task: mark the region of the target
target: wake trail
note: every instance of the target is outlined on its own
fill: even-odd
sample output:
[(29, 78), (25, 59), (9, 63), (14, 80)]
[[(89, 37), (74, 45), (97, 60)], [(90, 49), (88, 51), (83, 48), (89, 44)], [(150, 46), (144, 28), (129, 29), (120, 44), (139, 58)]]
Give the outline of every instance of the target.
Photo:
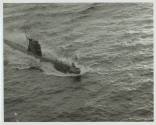
[(4, 42), (5, 43), (14, 49), (15, 49), (27, 54), (31, 54), (27, 52), (26, 48), (22, 46), (11, 41), (5, 39)]

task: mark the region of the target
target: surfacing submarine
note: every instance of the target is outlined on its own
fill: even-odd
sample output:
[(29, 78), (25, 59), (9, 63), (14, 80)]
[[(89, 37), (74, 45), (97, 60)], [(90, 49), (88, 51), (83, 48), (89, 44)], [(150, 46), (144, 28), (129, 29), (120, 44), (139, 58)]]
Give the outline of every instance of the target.
[(64, 73), (68, 73), (75, 74), (79, 75), (81, 72), (80, 68), (78, 68), (75, 64), (75, 63), (70, 64), (66, 64), (66, 63), (58, 59), (54, 60), (51, 60), (44, 57), (42, 57), (42, 52), (41, 47), (38, 41), (28, 37), (27, 35), (26, 37), (29, 43), (28, 42), (28, 46), (27, 51), (31, 53), (35, 56), (39, 58), (44, 61), (48, 61), (52, 62), (55, 68), (56, 69), (61, 72)]

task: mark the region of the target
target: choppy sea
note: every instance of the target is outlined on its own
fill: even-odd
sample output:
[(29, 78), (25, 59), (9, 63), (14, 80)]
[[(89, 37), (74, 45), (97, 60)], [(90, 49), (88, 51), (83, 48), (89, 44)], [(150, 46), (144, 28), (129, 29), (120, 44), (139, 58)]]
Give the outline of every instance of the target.
[[(96, 3), (84, 4), (80, 3), (74, 4), (45, 4), (13, 4), (4, 4), (4, 91), (5, 113), (5, 121), (152, 121), (153, 119), (153, 5), (149, 3)], [(62, 73), (56, 70), (50, 62), (42, 62), (34, 57), (16, 49), (17, 44), (26, 48), (28, 45), (25, 35), (25, 30), (29, 36), (39, 41), (43, 54), (47, 58), (59, 58), (70, 62), (74, 61), (81, 69), (82, 73), (81, 79), (76, 79), (72, 75)], [(32, 65), (40, 68), (43, 70), (31, 69)], [(5, 40), (9, 40), (10, 44), (6, 43)]]

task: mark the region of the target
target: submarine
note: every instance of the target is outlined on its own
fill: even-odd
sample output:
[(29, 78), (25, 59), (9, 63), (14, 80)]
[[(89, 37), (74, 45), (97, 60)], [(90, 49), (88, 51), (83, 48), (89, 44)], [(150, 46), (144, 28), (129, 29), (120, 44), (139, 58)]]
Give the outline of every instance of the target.
[(38, 41), (28, 37), (27, 35), (26, 37), (28, 41), (28, 46), (27, 51), (32, 54), (36, 57), (40, 59), (41, 61), (45, 61), (52, 62), (56, 70), (57, 70), (63, 73), (68, 73), (75, 74), (79, 75), (81, 72), (80, 68), (77, 67), (74, 62), (71, 64), (67, 64), (61, 60), (58, 59), (54, 60), (46, 58), (42, 56), (42, 52), (41, 47)]

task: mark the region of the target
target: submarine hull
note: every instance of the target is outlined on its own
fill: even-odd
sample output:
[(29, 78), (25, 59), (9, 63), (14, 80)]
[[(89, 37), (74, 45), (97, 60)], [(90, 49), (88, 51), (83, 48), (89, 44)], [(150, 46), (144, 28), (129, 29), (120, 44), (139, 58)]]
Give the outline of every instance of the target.
[(40, 59), (40, 61), (45, 62), (43, 61), (48, 62), (49, 62), (53, 64), (55, 68), (56, 69), (61, 72), (66, 73), (70, 73), (79, 75), (81, 72), (80, 68), (76, 67), (72, 67), (71, 65), (68, 65), (59, 60), (54, 59), (50, 59), (42, 56), (42, 55), (34, 53), (33, 53), (32, 49), (31, 51), (29, 51), (24, 47), (18, 44), (11, 42), (13, 41), (5, 40), (5, 43), (8, 44), (8, 45), (13, 47), (13, 48), (18, 50), (22, 52), (35, 57), (36, 58)]

